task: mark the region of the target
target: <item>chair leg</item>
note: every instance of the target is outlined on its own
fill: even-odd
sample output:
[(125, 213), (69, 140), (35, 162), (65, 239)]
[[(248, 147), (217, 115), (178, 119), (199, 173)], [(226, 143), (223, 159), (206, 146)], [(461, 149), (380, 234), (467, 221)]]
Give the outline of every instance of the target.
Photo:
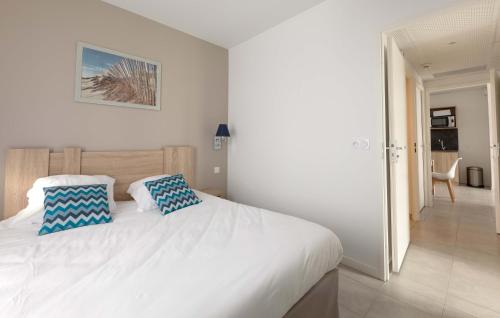
[(447, 184), (450, 196), (452, 202), (455, 202), (455, 195), (452, 182), (451, 180), (447, 180)]
[(435, 195), (435, 186), (436, 182), (435, 179), (432, 179), (432, 195)]

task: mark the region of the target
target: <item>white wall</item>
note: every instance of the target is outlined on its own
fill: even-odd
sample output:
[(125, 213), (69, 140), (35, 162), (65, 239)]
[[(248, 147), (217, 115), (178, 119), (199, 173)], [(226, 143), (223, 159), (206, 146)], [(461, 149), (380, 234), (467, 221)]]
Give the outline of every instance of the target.
[(431, 94), (431, 108), (452, 106), (456, 106), (457, 123), (459, 143), (459, 156), (464, 157), (460, 165), (460, 183), (467, 184), (466, 166), (479, 166), (483, 168), (484, 178), (484, 182), (486, 186), (491, 186), (491, 166), (489, 144), (488, 103), (488, 99), (486, 91), (486, 87), (477, 87)]
[[(229, 148), (228, 179), (229, 196), (235, 200), (297, 216), (317, 222), (334, 230), (343, 242), (346, 262), (371, 274), (383, 277), (383, 163), (382, 156), (383, 124), (381, 57), (381, 32), (411, 17), (428, 12), (453, 0), (431, 0), (339, 1), (329, 0), (231, 49), (229, 53), (229, 122), (233, 137)], [(357, 151), (352, 148), (352, 137), (367, 136), (372, 143), (370, 151)]]

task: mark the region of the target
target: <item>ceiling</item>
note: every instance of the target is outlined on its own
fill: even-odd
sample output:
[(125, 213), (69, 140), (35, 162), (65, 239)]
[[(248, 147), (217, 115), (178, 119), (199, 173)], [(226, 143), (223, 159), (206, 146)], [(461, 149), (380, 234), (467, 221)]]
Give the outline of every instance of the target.
[(153, 20), (192, 35), (223, 47), (229, 48), (241, 43), (262, 32), (324, 1), (322, 0), (200, 0), (101, 0), (103, 1)]
[[(394, 38), (406, 58), (419, 74), (425, 79), (439, 78), (444, 76), (483, 70), (493, 67), (500, 69), (500, 41), (499, 16), (500, 0), (470, 0), (468, 1), (460, 1), (457, 5), (432, 15), (417, 19), (405, 26), (390, 33)], [(429, 68), (424, 67), (425, 64), (430, 64)]]

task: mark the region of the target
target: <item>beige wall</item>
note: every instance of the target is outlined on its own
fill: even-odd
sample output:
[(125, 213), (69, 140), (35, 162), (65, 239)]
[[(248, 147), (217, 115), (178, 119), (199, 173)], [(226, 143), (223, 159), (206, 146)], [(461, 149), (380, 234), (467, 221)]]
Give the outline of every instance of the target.
[[(6, 150), (11, 147), (50, 147), (57, 150), (67, 146), (81, 146), (88, 150), (155, 149), (165, 145), (187, 144), (197, 148), (197, 184), (199, 188), (210, 186), (226, 188), (226, 149), (216, 152), (212, 150), (212, 137), (215, 132), (217, 123), (227, 121), (227, 50), (96, 0), (85, 1), (67, 0), (2, 0), (0, 8), (0, 180), (4, 177), (4, 161)], [(74, 102), (75, 53), (77, 40), (162, 62), (162, 111), (152, 111), (79, 103)], [(3, 207), (3, 181), (0, 186), (0, 207)], [(213, 166), (221, 166), (221, 174), (213, 175)]]

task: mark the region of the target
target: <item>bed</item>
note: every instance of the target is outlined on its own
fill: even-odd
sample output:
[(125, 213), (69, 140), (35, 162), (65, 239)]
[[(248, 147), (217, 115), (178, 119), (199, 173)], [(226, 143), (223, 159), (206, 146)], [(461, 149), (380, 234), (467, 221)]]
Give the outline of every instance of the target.
[[(36, 236), (42, 217), (39, 213), (25, 217), (21, 214), (0, 222), (0, 317), (236, 317), (240, 318), (261, 317), (338, 317), (337, 299), (338, 275), (336, 268), (342, 258), (342, 248), (338, 239), (330, 230), (316, 224), (278, 213), (229, 201), (196, 191), (202, 203), (181, 210), (165, 217), (155, 211), (138, 212), (134, 201), (126, 200), (119, 202), (112, 223), (79, 228), (44, 236)], [(52, 172), (62, 173), (72, 165), (65, 161), (79, 160), (79, 172), (72, 167), (74, 173), (87, 174), (91, 161), (95, 173), (109, 172), (117, 180), (115, 197), (127, 199), (121, 187), (131, 180), (151, 173), (152, 167), (139, 169), (123, 168), (141, 158), (147, 162), (152, 153), (94, 153), (100, 163), (96, 165), (94, 155), (77, 154), (76, 159), (65, 159), (66, 150), (53, 164)], [(30, 165), (33, 169), (15, 169), (9, 172), (6, 183), (11, 191), (23, 192), (25, 187), (12, 182), (17, 179), (29, 185), (31, 179), (40, 176), (40, 171), (33, 168), (33, 161), (48, 163), (47, 174), (51, 174), (50, 153), (47, 160), (40, 160), (39, 153), (34, 154), (26, 149), (8, 156), (7, 168)], [(192, 148), (174, 147), (162, 150), (161, 171), (165, 173), (185, 173), (192, 184), (194, 155)], [(67, 150), (68, 157), (75, 158), (75, 150)], [(123, 159), (116, 162), (116, 155)]]

